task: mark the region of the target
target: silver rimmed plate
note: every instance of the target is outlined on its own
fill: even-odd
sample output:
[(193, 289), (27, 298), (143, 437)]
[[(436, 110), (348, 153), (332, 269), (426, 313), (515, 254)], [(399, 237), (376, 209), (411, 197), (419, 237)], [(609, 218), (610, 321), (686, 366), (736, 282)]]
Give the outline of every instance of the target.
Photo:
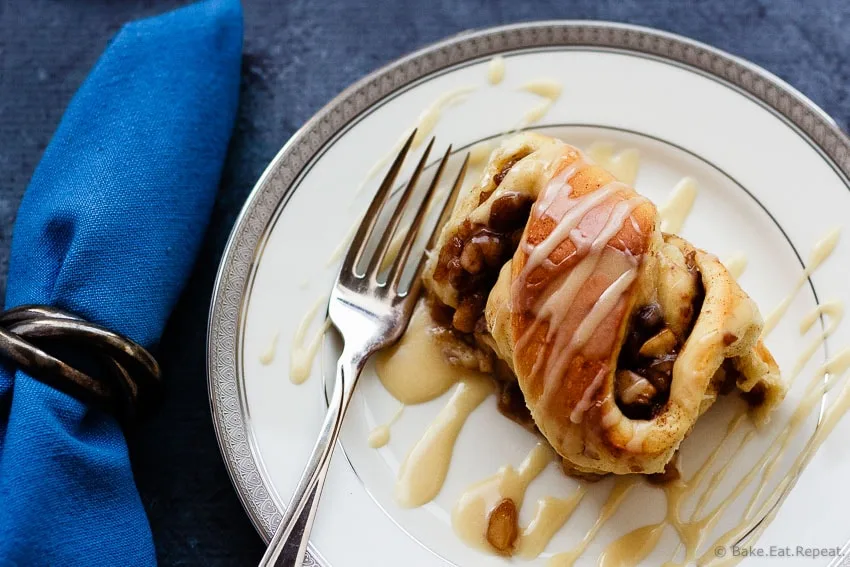
[[(685, 38), (633, 26), (592, 22), (541, 22), (474, 32), (436, 44), (377, 71), (348, 89), (310, 120), (275, 157), (254, 189), (235, 226), (220, 267), (210, 313), (208, 366), (211, 407), (223, 457), (248, 515), (267, 541), (299, 476), (325, 410), (321, 371), (333, 361), (338, 345), (332, 339), (319, 349), (323, 302), (333, 280), (340, 247), (368, 203), (386, 155), (408, 129), (417, 124), (433, 131), (442, 146), (451, 142), (459, 152), (491, 143), (520, 126), (555, 135), (584, 148), (603, 143), (617, 155), (627, 149), (640, 155), (635, 187), (660, 205), (684, 176), (695, 179), (699, 191), (681, 234), (724, 259), (747, 258), (741, 282), (767, 315), (802, 283), (767, 342), (788, 375), (804, 349), (834, 322), (836, 310), (818, 317), (809, 334), (801, 334), (800, 323), (822, 302), (850, 302), (850, 246), (842, 240), (809, 279), (802, 276), (812, 248), (834, 229), (848, 228), (850, 143), (830, 119), (811, 102), (777, 78), (746, 62)], [(507, 560), (466, 547), (452, 532), (451, 511), (463, 489), (506, 465), (518, 466), (536, 440), (499, 416), (494, 403), (484, 402), (460, 430), (446, 482), (436, 499), (421, 508), (403, 509), (393, 499), (393, 484), (406, 453), (446, 402), (445, 398), (407, 409), (392, 427), (390, 444), (378, 450), (368, 447), (369, 431), (390, 419), (399, 407), (368, 369), (346, 422), (340, 450), (332, 465), (311, 544), (310, 565), (504, 565)], [(764, 490), (764, 498), (790, 494), (756, 544), (763, 550), (776, 546), (834, 549), (850, 535), (843, 520), (848, 499), (838, 488), (850, 472), (850, 457), (840, 441), (850, 427), (840, 420), (797, 482), (782, 483), (825, 418), (836, 417), (841, 383), (803, 417)], [(838, 325), (805, 365), (771, 427), (756, 434), (722, 478), (705, 509), (715, 511), (786, 427), (821, 365), (850, 342), (850, 325)], [(592, 564), (613, 541), (633, 529), (663, 521), (666, 501), (661, 490), (640, 485), (598, 531), (576, 564)], [(566, 525), (530, 565), (544, 565), (560, 552), (573, 548), (597, 519), (612, 482), (594, 484)], [(684, 474), (693, 474), (724, 434), (729, 413), (720, 407), (706, 416), (683, 447)], [(532, 483), (519, 520), (529, 521), (537, 497), (569, 495), (575, 484), (551, 465)], [(717, 521), (699, 552), (707, 560), (717, 537), (740, 524), (754, 489), (747, 486)], [(657, 565), (673, 556), (679, 538), (667, 526), (645, 562)], [(737, 441), (733, 439), (708, 478), (734, 456)], [(503, 58), (504, 76), (499, 79), (494, 55)], [(759, 513), (748, 525), (764, 527)], [(310, 347), (321, 352), (311, 366)]]

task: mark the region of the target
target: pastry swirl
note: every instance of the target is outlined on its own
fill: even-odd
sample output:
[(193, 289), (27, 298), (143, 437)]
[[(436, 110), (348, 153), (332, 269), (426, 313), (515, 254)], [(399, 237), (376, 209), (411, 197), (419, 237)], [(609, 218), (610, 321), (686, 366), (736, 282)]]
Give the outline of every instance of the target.
[(716, 257), (673, 235), (661, 234), (656, 206), (568, 144), (538, 134), (519, 134), (494, 151), (480, 183), (463, 195), (443, 229), (425, 271), (425, 283), (437, 303), (451, 310), (453, 332), (472, 336), (511, 368), (537, 427), (570, 468), (581, 473), (655, 473), (662, 472), (700, 415), (722, 394), (737, 387), (752, 404), (754, 417), (761, 422), (786, 393), (775, 362), (760, 340), (762, 320), (759, 310)]

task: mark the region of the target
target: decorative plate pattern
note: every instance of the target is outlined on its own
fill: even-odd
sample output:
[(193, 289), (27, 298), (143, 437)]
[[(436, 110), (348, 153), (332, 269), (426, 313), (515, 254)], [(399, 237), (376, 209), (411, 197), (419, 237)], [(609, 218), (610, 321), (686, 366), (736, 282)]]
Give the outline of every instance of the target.
[[(298, 131), (271, 162), (253, 190), (234, 227), (222, 259), (212, 300), (208, 332), (208, 382), (211, 410), (221, 452), (240, 500), (259, 534), (268, 542), (281, 517), (256, 455), (244, 401), (243, 380), (239, 373), (239, 337), (244, 315), (245, 292), (253, 276), (257, 256), (273, 217), (288, 202), (299, 174), (343, 127), (384, 97), (421, 78), (450, 67), (501, 53), (544, 48), (579, 49), (586, 47), (633, 53), (665, 60), (720, 79), (767, 108), (812, 141), (845, 180), (850, 174), (850, 140), (821, 109), (783, 81), (750, 63), (706, 45), (676, 35), (635, 26), (602, 22), (566, 22), (520, 24), (467, 33), (427, 47), (367, 76), (335, 98)], [(308, 553), (304, 565), (319, 566), (316, 553)]]

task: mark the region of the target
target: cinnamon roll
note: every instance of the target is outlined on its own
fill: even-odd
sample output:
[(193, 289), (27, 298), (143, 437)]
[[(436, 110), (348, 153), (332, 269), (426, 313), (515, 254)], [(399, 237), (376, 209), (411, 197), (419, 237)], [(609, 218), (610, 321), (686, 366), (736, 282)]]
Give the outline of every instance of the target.
[(511, 138), (494, 151), (479, 183), (461, 195), (430, 256), (423, 278), (431, 300), (450, 333), (499, 361), (507, 369), (500, 381), (511, 384), (530, 412), (534, 425), (575, 473), (661, 473), (697, 420), (721, 395), (736, 390), (750, 403), (753, 419), (762, 423), (786, 393), (773, 357), (760, 340), (763, 322), (758, 308), (716, 258), (679, 237), (660, 232), (657, 210), (653, 203), (597, 165), (576, 148), (550, 137), (528, 133)]

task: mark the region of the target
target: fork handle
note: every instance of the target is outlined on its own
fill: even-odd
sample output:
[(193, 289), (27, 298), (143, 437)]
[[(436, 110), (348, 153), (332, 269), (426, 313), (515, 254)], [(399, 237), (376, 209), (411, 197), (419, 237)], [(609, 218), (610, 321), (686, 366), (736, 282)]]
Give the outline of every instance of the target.
[(302, 566), (306, 555), (313, 523), (316, 515), (319, 502), (318, 494), (321, 493), (327, 474), (320, 475), (316, 486), (312, 492), (307, 506), (303, 511), (296, 525), (301, 530), (296, 534), (292, 534), (293, 541), (296, 536), (299, 540), (295, 555), (295, 560), (293, 564), (296, 567)]
[(299, 519), (306, 508), (314, 489), (316, 489), (312, 506), (313, 510), (307, 510), (308, 514), (303, 539), (308, 541), (313, 517), (319, 500), (324, 478), (327, 473), (333, 449), (338, 439), (344, 414), (349, 404), (355, 383), (365, 363), (366, 357), (362, 354), (354, 355), (344, 348), (337, 365), (336, 379), (327, 412), (315, 445), (292, 497), (260, 563), (260, 567), (291, 567), (294, 563), (285, 563), (284, 549)]

